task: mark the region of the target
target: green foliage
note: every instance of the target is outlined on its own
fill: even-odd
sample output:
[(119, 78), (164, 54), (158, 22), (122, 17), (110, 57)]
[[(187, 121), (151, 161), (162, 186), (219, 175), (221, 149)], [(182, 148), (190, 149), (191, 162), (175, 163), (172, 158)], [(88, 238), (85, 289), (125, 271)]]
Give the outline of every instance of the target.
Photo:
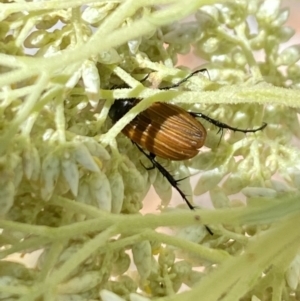
[[(299, 218), (300, 152), (295, 140), (300, 138), (298, 111), (300, 105), (300, 45), (282, 47), (294, 34), (294, 29), (284, 26), (289, 14), (288, 8), (282, 8), (279, 0), (224, 1), (208, 0), (177, 0), (63, 1), (0, 1), (0, 226), (2, 230), (0, 237), (0, 265), (0, 300), (147, 300), (154, 298), (161, 300), (232, 300), (298, 300), (300, 295)], [(215, 209), (190, 211), (184, 205), (170, 209), (171, 187), (157, 170), (148, 171), (141, 165), (149, 162), (120, 131), (138, 114), (156, 101), (176, 103), (189, 110), (198, 111), (236, 127), (253, 128), (269, 123), (264, 131), (246, 135), (227, 131), (221, 138), (215, 127), (203, 121), (209, 134), (205, 146), (195, 158), (184, 162), (170, 162), (158, 159), (177, 179), (186, 178), (179, 183), (191, 200), (193, 194), (202, 196), (207, 191)], [(178, 56), (191, 52), (204, 61), (209, 73), (193, 77), (176, 89), (159, 90), (158, 85), (170, 86), (188, 75), (190, 70), (182, 66), (176, 67)], [(141, 98), (141, 102), (113, 126), (107, 114), (112, 103), (128, 97)], [(146, 215), (139, 214), (143, 199), (152, 184), (162, 200), (158, 213)], [(27, 255), (38, 249), (41, 253), (34, 268), (13, 262), (10, 256), (15, 253)], [(202, 171), (193, 191), (189, 177), (194, 171)], [(184, 284), (190, 288), (187, 292), (178, 293)], [(203, 225), (209, 225), (215, 235), (210, 235)]]

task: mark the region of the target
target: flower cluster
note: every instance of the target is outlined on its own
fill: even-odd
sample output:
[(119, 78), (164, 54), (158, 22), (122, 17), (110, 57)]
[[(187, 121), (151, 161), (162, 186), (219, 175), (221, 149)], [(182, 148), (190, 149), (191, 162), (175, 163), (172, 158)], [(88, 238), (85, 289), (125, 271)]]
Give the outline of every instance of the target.
[[(299, 295), (300, 262), (297, 243), (299, 234), (292, 232), (299, 219), (300, 152), (294, 140), (300, 138), (297, 111), (300, 101), (298, 90), (300, 83), (300, 46), (281, 47), (294, 35), (295, 30), (284, 25), (290, 12), (279, 0), (225, 1), (192, 0), (184, 6), (180, 0), (152, 1), (150, 6), (146, 0), (104, 1), (93, 0), (87, 3), (82, 0), (59, 2), (50, 0), (46, 2), (0, 1), (0, 229), (0, 258), (7, 260), (0, 261), (0, 299), (7, 300), (113, 300), (147, 301), (155, 297), (174, 296), (185, 286), (191, 288), (182, 299), (190, 299), (201, 296), (206, 300), (242, 298), (246, 300), (268, 300), (271, 295), (290, 300)], [(256, 128), (264, 122), (268, 124), (264, 131), (246, 135), (233, 132), (218, 133), (216, 127), (204, 121), (208, 134), (205, 146), (195, 158), (184, 162), (173, 162), (156, 158), (177, 179), (183, 179), (179, 185), (192, 201), (192, 196), (208, 193), (215, 209), (212, 213), (202, 210), (191, 212), (186, 208), (168, 209), (172, 187), (157, 170), (146, 170), (147, 158), (120, 132), (125, 125), (154, 102), (171, 101), (190, 111), (203, 112), (213, 118), (239, 128)], [(172, 86), (190, 72), (185, 68), (175, 69), (179, 55), (191, 53), (206, 61), (207, 76), (194, 76), (176, 89), (160, 91), (159, 85)], [(114, 125), (107, 115), (113, 101), (138, 97), (142, 102)], [(143, 206), (143, 200), (152, 184), (161, 199), (160, 214), (142, 216), (139, 212)], [(28, 254), (38, 249), (41, 253), (34, 269), (12, 261), (9, 256), (15, 253)], [(189, 175), (202, 170), (195, 187), (191, 185)], [(212, 228), (214, 235), (208, 233), (204, 224)], [(258, 52), (265, 58), (257, 59)]]

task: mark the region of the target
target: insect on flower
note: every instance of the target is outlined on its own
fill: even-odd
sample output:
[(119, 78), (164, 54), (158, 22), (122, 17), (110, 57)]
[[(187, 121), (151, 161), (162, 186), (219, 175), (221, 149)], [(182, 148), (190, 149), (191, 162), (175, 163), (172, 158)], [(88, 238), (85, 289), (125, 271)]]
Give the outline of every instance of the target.
[[(204, 127), (197, 118), (202, 118), (223, 130), (226, 129), (245, 133), (254, 132), (262, 130), (266, 127), (266, 123), (255, 129), (241, 129), (233, 127), (212, 118), (201, 113), (189, 112), (178, 106), (172, 104), (157, 102), (139, 114), (128, 124), (123, 128), (122, 133), (130, 139), (137, 147), (150, 161), (152, 165), (149, 169), (157, 168), (169, 182), (179, 193), (185, 201), (190, 209), (196, 209), (188, 200), (183, 192), (178, 186), (179, 180), (175, 180), (173, 176), (155, 159), (156, 156), (164, 159), (168, 159), (178, 161), (190, 159), (197, 155), (200, 148), (204, 145), (206, 137), (206, 131)], [(142, 100), (135, 98), (129, 98), (114, 102), (109, 111), (109, 116), (114, 124), (120, 119), (133, 107)], [(206, 71), (206, 69), (201, 69), (192, 73), (187, 77), (171, 87), (161, 89), (170, 89), (178, 86), (196, 73)]]

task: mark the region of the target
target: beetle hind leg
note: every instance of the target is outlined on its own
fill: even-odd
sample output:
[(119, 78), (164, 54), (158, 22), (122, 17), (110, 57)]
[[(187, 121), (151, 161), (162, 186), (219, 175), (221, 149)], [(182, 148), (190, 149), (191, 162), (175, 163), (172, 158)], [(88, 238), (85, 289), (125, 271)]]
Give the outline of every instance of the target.
[(234, 127), (231, 126), (214, 119), (208, 116), (201, 113), (191, 112), (189, 112), (190, 115), (194, 117), (202, 118), (207, 121), (216, 126), (219, 127), (219, 132), (223, 133), (223, 129), (227, 129), (231, 130), (235, 132), (240, 132), (247, 133), (252, 132), (252, 133), (263, 130), (267, 125), (267, 123), (263, 123), (260, 127), (253, 129), (242, 129)]

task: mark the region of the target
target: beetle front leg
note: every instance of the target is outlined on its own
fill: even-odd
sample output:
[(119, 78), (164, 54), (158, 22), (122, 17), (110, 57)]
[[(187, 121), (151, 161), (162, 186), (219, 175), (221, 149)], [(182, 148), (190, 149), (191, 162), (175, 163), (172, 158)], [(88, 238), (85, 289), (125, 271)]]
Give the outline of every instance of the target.
[(150, 169), (157, 168), (161, 174), (165, 177), (171, 185), (172, 186), (176, 189), (185, 201), (190, 209), (192, 210), (196, 209), (195, 208), (188, 200), (182, 190), (178, 187), (177, 182), (174, 178), (160, 163), (155, 160), (155, 156), (153, 154), (149, 154), (144, 151), (138, 144), (134, 143), (137, 147), (150, 161), (153, 165)]

